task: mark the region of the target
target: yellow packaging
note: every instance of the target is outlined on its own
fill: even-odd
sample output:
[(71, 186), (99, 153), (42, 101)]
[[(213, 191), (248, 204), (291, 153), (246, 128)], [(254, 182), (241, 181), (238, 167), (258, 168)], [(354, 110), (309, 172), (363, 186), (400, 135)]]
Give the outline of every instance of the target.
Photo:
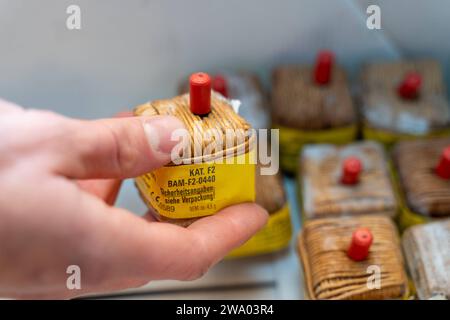
[(280, 164), (283, 170), (294, 174), (297, 170), (298, 164), (298, 158), (303, 145), (311, 143), (322, 143), (345, 144), (355, 140), (357, 133), (357, 125), (352, 125), (343, 127), (326, 129), (327, 130), (310, 130), (306, 131), (277, 125), (272, 126), (279, 129), (280, 153)]
[(283, 249), (289, 245), (292, 234), (292, 229), (289, 210), (289, 206), (287, 204), (275, 213), (270, 214), (268, 222), (265, 227), (244, 244), (231, 252), (226, 258), (235, 258), (247, 256), (251, 256), (270, 253)]
[[(210, 215), (226, 207), (236, 203), (251, 202), (255, 201), (255, 164), (250, 163), (249, 152), (235, 157), (231, 160), (234, 164), (218, 163), (214, 162), (174, 166), (166, 166), (136, 178), (136, 183), (146, 201), (162, 216), (172, 219), (180, 219), (195, 218)], [(230, 161), (226, 158), (223, 162)]]

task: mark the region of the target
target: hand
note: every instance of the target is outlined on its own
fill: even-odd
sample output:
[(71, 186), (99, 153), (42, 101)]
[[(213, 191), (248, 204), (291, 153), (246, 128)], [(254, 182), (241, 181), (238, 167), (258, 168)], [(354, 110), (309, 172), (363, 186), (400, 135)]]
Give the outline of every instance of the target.
[[(152, 280), (161, 279), (188, 280), (198, 278), (232, 249), (243, 243), (265, 224), (268, 214), (257, 205), (249, 203), (229, 207), (212, 216), (201, 219), (187, 228), (153, 221), (147, 217), (142, 218), (126, 210), (112, 206), (118, 193), (121, 179), (134, 177), (158, 168), (170, 161), (170, 150), (178, 142), (169, 140), (172, 131), (183, 126), (179, 120), (170, 116), (144, 117), (130, 117), (92, 121), (69, 119), (50, 112), (23, 109), (6, 101), (0, 101), (0, 296), (20, 298), (68, 298), (89, 293), (116, 290), (143, 285)], [(81, 290), (69, 290), (66, 286), (68, 275), (66, 271), (71, 264), (81, 268)]]

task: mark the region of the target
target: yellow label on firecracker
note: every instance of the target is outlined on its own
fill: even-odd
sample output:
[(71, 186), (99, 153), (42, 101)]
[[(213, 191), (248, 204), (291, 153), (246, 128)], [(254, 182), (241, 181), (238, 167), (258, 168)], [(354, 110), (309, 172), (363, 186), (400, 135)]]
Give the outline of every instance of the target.
[(303, 145), (311, 143), (320, 143), (343, 144), (351, 142), (356, 138), (357, 132), (357, 125), (352, 125), (343, 127), (326, 129), (327, 130), (302, 130), (276, 125), (272, 126), (279, 129), (280, 153), (280, 163), (282, 168), (292, 173), (297, 172), (298, 161), (298, 157)]
[(228, 206), (239, 203), (255, 201), (255, 177), (254, 150), (225, 160), (224, 158), (220, 164), (216, 161), (172, 166), (166, 166), (136, 178), (136, 184), (145, 199), (159, 215), (173, 219), (180, 219), (193, 218), (211, 215)]
[(270, 214), (268, 222), (264, 227), (249, 240), (246, 243), (232, 251), (226, 258), (234, 258), (258, 255), (261, 254), (266, 254), (280, 250), (288, 246), (290, 242), (292, 234), (292, 228), (289, 210), (289, 206), (286, 204), (285, 206), (275, 213)]
[(388, 148), (393, 146), (393, 144), (399, 141), (404, 140), (408, 140), (422, 138), (434, 138), (445, 137), (450, 135), (450, 129), (436, 130), (423, 135), (417, 135), (401, 133), (396, 133), (381, 129), (376, 129), (367, 125), (363, 126), (362, 132), (364, 139), (369, 140), (374, 140), (384, 144)]

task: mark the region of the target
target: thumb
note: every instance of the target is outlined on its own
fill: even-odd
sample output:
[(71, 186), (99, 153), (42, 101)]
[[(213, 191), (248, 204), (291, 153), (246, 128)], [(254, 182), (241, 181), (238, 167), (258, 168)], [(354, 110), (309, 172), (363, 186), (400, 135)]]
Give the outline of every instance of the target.
[(171, 139), (174, 130), (181, 130), (185, 128), (183, 124), (178, 118), (171, 116), (154, 116), (152, 117), (133, 117), (87, 121), (74, 121), (70, 128), (61, 141), (64, 152), (57, 163), (57, 170), (62, 174), (71, 178), (82, 179), (109, 178), (125, 178), (134, 177), (162, 166), (170, 162), (171, 149), (179, 142)]

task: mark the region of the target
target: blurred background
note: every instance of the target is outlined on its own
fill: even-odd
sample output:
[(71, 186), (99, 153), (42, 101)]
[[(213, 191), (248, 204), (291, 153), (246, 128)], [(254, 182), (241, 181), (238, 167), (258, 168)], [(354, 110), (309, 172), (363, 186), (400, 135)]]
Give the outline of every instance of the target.
[[(345, 66), (354, 80), (361, 65), (365, 62), (414, 57), (434, 57), (443, 64), (447, 84), (450, 71), (450, 2), (443, 0), (422, 1), (418, 0), (284, 0), (280, 1), (236, 0), (219, 1), (197, 0), (184, 1), (116, 0), (0, 0), (0, 97), (27, 107), (50, 109), (68, 116), (91, 119), (111, 116), (145, 101), (174, 95), (178, 81), (193, 71), (227, 69), (246, 69), (258, 73), (268, 87), (271, 68), (281, 63), (296, 62), (311, 62), (318, 50), (325, 48), (333, 50), (338, 61)], [(163, 282), (143, 289), (141, 297), (210, 297), (299, 298), (303, 296), (296, 257), (287, 252), (250, 261), (228, 262), (219, 266), (198, 282), (186, 284)], [(145, 209), (129, 180), (120, 194), (119, 205), (141, 214)], [(367, 7), (373, 3), (381, 7), (381, 30), (370, 30), (366, 27)], [(67, 7), (74, 4), (81, 8), (81, 30), (66, 29)], [(299, 227), (296, 205), (293, 204), (293, 217), (295, 228)], [(292, 194), (292, 189), (287, 181), (288, 192)]]

